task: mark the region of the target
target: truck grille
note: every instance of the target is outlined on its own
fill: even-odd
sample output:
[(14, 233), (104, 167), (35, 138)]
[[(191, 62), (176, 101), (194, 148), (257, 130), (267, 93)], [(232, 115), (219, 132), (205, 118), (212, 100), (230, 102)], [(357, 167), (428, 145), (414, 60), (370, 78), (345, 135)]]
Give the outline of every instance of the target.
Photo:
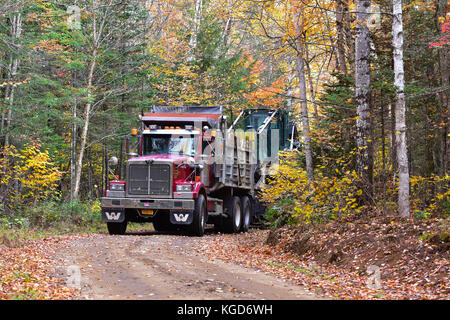
[(139, 164), (129, 165), (128, 186), (128, 193), (138, 195), (170, 195), (170, 166), (166, 164), (153, 164), (149, 165)]

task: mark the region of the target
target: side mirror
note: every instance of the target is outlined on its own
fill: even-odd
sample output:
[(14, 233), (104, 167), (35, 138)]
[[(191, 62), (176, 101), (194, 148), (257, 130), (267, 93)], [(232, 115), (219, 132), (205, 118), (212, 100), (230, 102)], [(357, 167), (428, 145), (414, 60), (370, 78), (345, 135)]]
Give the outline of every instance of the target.
[(125, 140), (125, 147), (126, 151), (125, 151), (127, 156), (132, 157), (136, 157), (140, 154), (134, 152), (130, 152), (129, 143), (129, 139), (128, 136)]
[(118, 164), (118, 160), (117, 157), (114, 156), (110, 158), (108, 162), (109, 166), (116, 166)]

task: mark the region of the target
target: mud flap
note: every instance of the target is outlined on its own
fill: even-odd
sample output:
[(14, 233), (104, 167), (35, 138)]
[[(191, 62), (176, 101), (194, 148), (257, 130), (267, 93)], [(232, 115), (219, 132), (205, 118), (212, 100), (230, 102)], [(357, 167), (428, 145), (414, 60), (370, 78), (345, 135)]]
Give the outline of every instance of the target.
[(192, 224), (193, 220), (193, 212), (189, 212), (171, 211), (170, 214), (170, 221), (172, 224), (176, 224), (187, 225)]
[(124, 209), (116, 208), (102, 208), (102, 221), (105, 222), (115, 222), (120, 223), (124, 221), (125, 219), (125, 213)]

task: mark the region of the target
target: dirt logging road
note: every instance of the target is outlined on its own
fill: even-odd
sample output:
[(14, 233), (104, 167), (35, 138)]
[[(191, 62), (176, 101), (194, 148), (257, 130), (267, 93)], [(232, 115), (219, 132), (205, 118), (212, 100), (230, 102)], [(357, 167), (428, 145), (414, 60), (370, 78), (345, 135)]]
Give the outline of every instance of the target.
[[(158, 233), (151, 231), (128, 232), (124, 235), (110, 235), (105, 232), (54, 235), (21, 240), (4, 235), (0, 240), (0, 299), (94, 299), (207, 300), (268, 300), (353, 299), (362, 300), (385, 299), (449, 299), (449, 243), (440, 237), (439, 231), (447, 227), (437, 219), (413, 224), (406, 219), (387, 217), (369, 218), (365, 217), (348, 223), (336, 222), (310, 229), (288, 226), (275, 230), (250, 229), (247, 233), (225, 234), (208, 230), (203, 237), (193, 237), (175, 233)], [(426, 239), (421, 235), (435, 233)]]
[(317, 298), (306, 289), (289, 283), (272, 275), (239, 265), (216, 259), (204, 254), (198, 248), (202, 246), (213, 245), (218, 234), (209, 232), (202, 238), (184, 236), (176, 233), (166, 234), (151, 232), (140, 232), (138, 233), (128, 233), (123, 236), (112, 236), (105, 234), (91, 234), (71, 239), (70, 244), (59, 250), (56, 257), (57, 276), (62, 278), (66, 277), (68, 285), (79, 287), (80, 299), (178, 299), (182, 300), (199, 299), (314, 299)]

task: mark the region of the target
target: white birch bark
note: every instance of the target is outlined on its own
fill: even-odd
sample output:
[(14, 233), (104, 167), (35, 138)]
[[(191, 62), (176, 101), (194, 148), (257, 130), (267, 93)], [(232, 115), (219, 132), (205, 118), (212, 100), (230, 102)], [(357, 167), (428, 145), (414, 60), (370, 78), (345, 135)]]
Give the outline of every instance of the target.
[(356, 91), (357, 113), (356, 127), (357, 135), (356, 139), (357, 153), (356, 166), (357, 172), (362, 182), (361, 188), (362, 188), (366, 202), (371, 201), (373, 196), (372, 183), (372, 174), (373, 166), (371, 136), (370, 95), (370, 85), (371, 81), (370, 74), (370, 36), (367, 24), (369, 16), (370, 0), (357, 0), (357, 14), (356, 19), (358, 23), (356, 30), (355, 51), (355, 79)]
[(189, 52), (187, 57), (187, 61), (189, 62), (193, 61), (194, 57), (194, 53), (197, 46), (197, 40), (200, 27), (201, 23), (201, 17), (202, 13), (203, 1), (201, 0), (196, 0), (195, 7), (194, 19), (193, 24), (193, 31), (190, 38), (189, 45)]
[(292, 111), (293, 99), (294, 90), (293, 86), (293, 82), (295, 75), (295, 70), (290, 64), (288, 77), (287, 84), (288, 82), (287, 94), (286, 107), (288, 111)]
[(307, 102), (307, 93), (306, 84), (305, 67), (303, 55), (304, 55), (304, 50), (303, 45), (301, 42), (301, 37), (303, 29), (302, 27), (300, 13), (301, 8), (298, 8), (295, 17), (295, 23), (296, 33), (298, 37), (296, 44), (296, 49), (297, 53), (296, 60), (296, 64), (299, 81), (299, 93), (301, 108), (302, 130), (303, 139), (305, 152), (306, 164), (306, 169), (308, 181), (313, 181), (313, 166), (312, 161), (311, 138), (311, 134), (310, 129)]
[(396, 137), (396, 145), (399, 180), (398, 201), (398, 205), (399, 215), (405, 217), (410, 217), (409, 196), (409, 175), (407, 149), (406, 134), (406, 107), (404, 91), (404, 77), (403, 54), (403, 36), (402, 13), (402, 0), (393, 0), (393, 24), (392, 28), (393, 36), (393, 48), (394, 70), (394, 82), (396, 89), (395, 123)]
[[(5, 144), (6, 146), (10, 144), (10, 134), (9, 132), (11, 124), (12, 118), (12, 110), (14, 106), (14, 102), (15, 88), (14, 84), (9, 86), (9, 90), (7, 98), (8, 108), (6, 119), (6, 127)], [(22, 18), (20, 13), (16, 14), (18, 15), (13, 16), (11, 23), (11, 27), (10, 31), (11, 37), (12, 42), (17, 44), (17, 42), (20, 38), (22, 29)], [(14, 83), (18, 68), (19, 64), (19, 58), (11, 56), (10, 60), (9, 69), (9, 79)]]
[(92, 23), (93, 31), (93, 47), (91, 60), (89, 64), (87, 80), (87, 91), (88, 91), (84, 114), (84, 123), (81, 135), (80, 149), (77, 160), (76, 165), (76, 173), (74, 186), (73, 193), (73, 200), (77, 200), (79, 196), (80, 185), (84, 153), (86, 145), (88, 133), (90, 117), (92, 102), (91, 103), (92, 94), (93, 76), (96, 65), (97, 53), (97, 49), (105, 21), (106, 17), (106, 13), (100, 24), (100, 27), (97, 29), (96, 11), (98, 7), (97, 1), (93, 1), (92, 6), (92, 12), (93, 18)]
[(92, 104), (90, 100), (92, 96), (91, 89), (92, 91), (93, 74), (95, 69), (96, 63), (95, 58), (96, 60), (96, 52), (94, 49), (92, 60), (90, 63), (88, 78), (88, 93), (87, 97), (88, 101), (85, 106), (84, 117), (85, 117), (84, 122), (83, 128), (80, 139), (81, 139), (80, 149), (76, 165), (76, 174), (73, 195), (74, 200), (78, 199), (79, 194), (81, 177), (83, 158), (87, 140), (91, 109)]

